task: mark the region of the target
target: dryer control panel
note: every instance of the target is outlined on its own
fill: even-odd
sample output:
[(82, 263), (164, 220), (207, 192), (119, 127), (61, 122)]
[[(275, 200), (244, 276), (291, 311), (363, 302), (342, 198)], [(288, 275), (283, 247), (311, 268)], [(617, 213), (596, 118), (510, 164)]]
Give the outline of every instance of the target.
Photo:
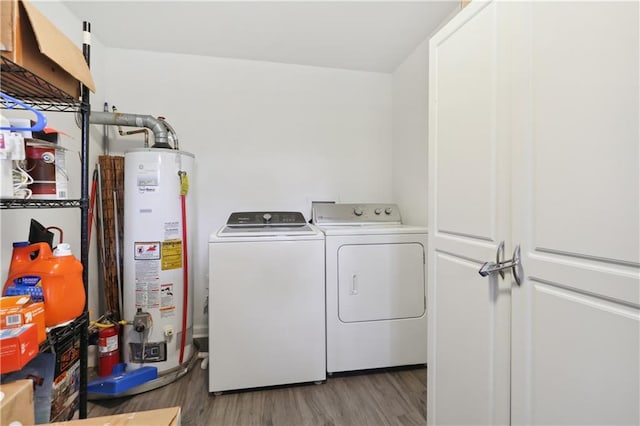
[(379, 224), (394, 225), (398, 225), (402, 223), (399, 209), (396, 204), (389, 204), (367, 203), (362, 204), (342, 203), (313, 203), (312, 208), (312, 223), (319, 225), (374, 225)]

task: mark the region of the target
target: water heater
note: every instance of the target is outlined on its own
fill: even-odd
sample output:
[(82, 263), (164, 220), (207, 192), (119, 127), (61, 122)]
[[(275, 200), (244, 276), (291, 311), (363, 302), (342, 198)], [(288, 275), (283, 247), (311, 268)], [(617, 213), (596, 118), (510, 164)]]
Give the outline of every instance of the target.
[(193, 341), (193, 283), (189, 255), (193, 239), (191, 230), (194, 223), (193, 194), (188, 189), (188, 180), (193, 177), (194, 155), (177, 150), (157, 148), (140, 148), (125, 153), (123, 264), (123, 280), (122, 305), (123, 319), (132, 324), (125, 327), (123, 339), (123, 356), (129, 370), (146, 366), (156, 366), (159, 374), (172, 371), (188, 361), (194, 352)]

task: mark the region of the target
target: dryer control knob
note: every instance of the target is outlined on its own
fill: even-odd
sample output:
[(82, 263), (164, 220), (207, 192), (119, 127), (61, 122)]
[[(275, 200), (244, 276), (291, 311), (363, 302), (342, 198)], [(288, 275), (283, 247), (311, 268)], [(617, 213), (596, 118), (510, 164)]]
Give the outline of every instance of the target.
[(388, 207), (385, 210), (385, 214), (390, 215), (392, 212), (392, 208)]
[(356, 207), (354, 210), (354, 214), (357, 216), (361, 216), (363, 215), (363, 211), (360, 207)]
[(382, 213), (382, 209), (378, 208), (376, 208), (374, 212), (375, 212), (376, 215), (380, 215)]
[(268, 213), (265, 213), (263, 216), (263, 220), (266, 222), (268, 222), (272, 219), (272, 215)]

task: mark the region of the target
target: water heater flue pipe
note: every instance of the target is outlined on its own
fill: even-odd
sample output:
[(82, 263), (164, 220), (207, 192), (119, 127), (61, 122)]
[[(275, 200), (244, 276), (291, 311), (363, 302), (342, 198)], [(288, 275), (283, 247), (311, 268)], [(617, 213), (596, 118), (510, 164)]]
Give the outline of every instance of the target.
[(115, 125), (129, 127), (145, 127), (151, 130), (154, 134), (154, 143), (153, 148), (165, 148), (172, 149), (169, 143), (168, 130), (165, 122), (149, 115), (143, 115), (115, 112), (91, 111), (90, 116), (90, 124)]
[(173, 146), (175, 150), (179, 150), (179, 146), (178, 137), (172, 126), (166, 121), (164, 117), (160, 116), (158, 118), (164, 125), (168, 131), (170, 135), (173, 142)]

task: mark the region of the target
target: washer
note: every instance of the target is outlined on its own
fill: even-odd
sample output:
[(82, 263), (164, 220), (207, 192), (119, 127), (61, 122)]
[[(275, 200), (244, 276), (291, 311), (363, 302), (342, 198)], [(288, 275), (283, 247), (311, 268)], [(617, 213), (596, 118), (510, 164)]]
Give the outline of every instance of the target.
[(300, 212), (241, 212), (231, 214), (225, 226), (209, 238), (209, 391), (215, 393), (230, 390), (306, 382), (320, 383), (326, 379), (324, 279), (324, 236), (315, 226), (308, 224)]
[(312, 220), (325, 234), (326, 269), (327, 349), (327, 373), (427, 363), (426, 263), (427, 227), (403, 226), (398, 206), (393, 204), (349, 204), (313, 203)]

